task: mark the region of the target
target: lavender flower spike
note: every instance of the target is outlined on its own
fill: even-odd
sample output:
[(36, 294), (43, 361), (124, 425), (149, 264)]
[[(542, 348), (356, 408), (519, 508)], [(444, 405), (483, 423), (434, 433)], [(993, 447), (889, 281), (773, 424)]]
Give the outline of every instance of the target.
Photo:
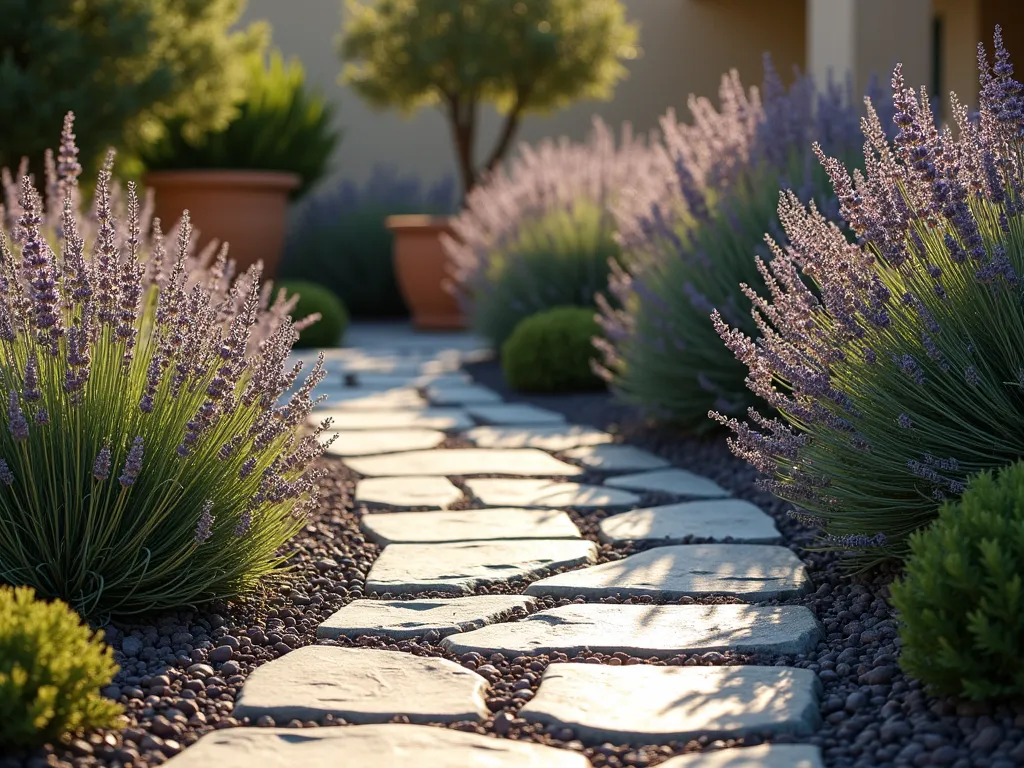
[(119, 481), (123, 487), (129, 487), (134, 483), (141, 469), (142, 463), (144, 442), (142, 436), (137, 436), (134, 440), (125, 462), (122, 474), (119, 478)]
[(196, 544), (201, 544), (208, 540), (212, 535), (212, 527), (215, 519), (212, 514), (213, 500), (208, 500), (204, 503), (201, 515), (196, 528), (195, 538)]
[(29, 430), (27, 421), (21, 408), (17, 394), (13, 391), (9, 393), (8, 416), (8, 424), (10, 432), (13, 438), (18, 441), (22, 441), (27, 439), (29, 435)]
[(104, 481), (109, 477), (111, 465), (111, 451), (108, 445), (104, 445), (98, 453), (94, 462), (93, 471), (93, 477), (98, 481)]
[(5, 459), (0, 459), (0, 482), (2, 482), (6, 485), (11, 486), (14, 481), (14, 476)]

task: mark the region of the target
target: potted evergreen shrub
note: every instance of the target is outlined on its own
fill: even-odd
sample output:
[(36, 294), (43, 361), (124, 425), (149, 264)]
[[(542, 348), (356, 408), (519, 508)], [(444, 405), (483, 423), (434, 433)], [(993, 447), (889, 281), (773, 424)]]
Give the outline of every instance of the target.
[(280, 52), (274, 51), (266, 62), (262, 55), (249, 57), (247, 91), (238, 106), (238, 114), (222, 129), (196, 137), (187, 131), (183, 118), (172, 119), (161, 139), (146, 146), (139, 154), (146, 171), (144, 182), (156, 191), (156, 214), (168, 225), (187, 209), (200, 235), (196, 246), (201, 249), (214, 237), (228, 243), (240, 270), (262, 260), (265, 276), (273, 278), (283, 250), (289, 201), (303, 194), (323, 175), (338, 138), (331, 107), (305, 87), (305, 73), (299, 61), (285, 62)]
[[(346, 65), (342, 78), (373, 106), (411, 112), (426, 105), (439, 105), (449, 121), (463, 193), (468, 194), (481, 178), (497, 167), (508, 151), (523, 117), (531, 113), (548, 112), (581, 98), (607, 99), (627, 72), (622, 61), (636, 56), (637, 27), (627, 21), (620, 0), (546, 0), (542, 2), (493, 3), (486, 0), (349, 0), (347, 21), (340, 40), (340, 55)], [(430, 216), (395, 216), (386, 223), (394, 234), (396, 278), (418, 328), (462, 328), (463, 321), (456, 298), (447, 291), (450, 271), (441, 236), (454, 236), (448, 219)], [(488, 156), (480, 163), (473, 156), (480, 108), (484, 103), (491, 103), (505, 115), (501, 130)]]

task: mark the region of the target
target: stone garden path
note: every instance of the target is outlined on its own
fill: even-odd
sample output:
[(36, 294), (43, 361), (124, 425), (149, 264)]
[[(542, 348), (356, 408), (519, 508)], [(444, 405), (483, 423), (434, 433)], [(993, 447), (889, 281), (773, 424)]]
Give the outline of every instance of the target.
[[(367, 595), (336, 612), (317, 631), (321, 639), (375, 635), (397, 640), (426, 636), (456, 654), (571, 657), (581, 650), (651, 659), (706, 652), (797, 654), (812, 650), (822, 637), (821, 626), (805, 606), (756, 604), (798, 596), (811, 589), (803, 563), (779, 542), (779, 534), (770, 516), (715, 484), (598, 430), (566, 423), (562, 415), (527, 405), (503, 403), (497, 393), (473, 383), (459, 368), (468, 355), (480, 354), (460, 336), (439, 341), (412, 335), (369, 340), (370, 346), (330, 351), (329, 377), (317, 391), (329, 397), (314, 416), (332, 415), (339, 438), (330, 450), (361, 476), (354, 501), (365, 508), (363, 532), (383, 548), (366, 579)], [(378, 649), (316, 645), (300, 648), (255, 670), (247, 679), (232, 714), (254, 722), (268, 714), (276, 723), (343, 718), (350, 726), (309, 730), (247, 727), (212, 732), (170, 762), (176, 767), (250, 768), (259, 766), (420, 765), (426, 768), (522, 767), (587, 768), (591, 763), (579, 752), (438, 727), (442, 723), (487, 719), (488, 675), (444, 659)], [(554, 662), (545, 670), (536, 694), (527, 688), (512, 695), (526, 702), (517, 717), (553, 728), (569, 729), (584, 744), (656, 744), (705, 736), (711, 741), (749, 734), (811, 735), (818, 724), (820, 683), (813, 671), (777, 666), (675, 666)], [(808, 745), (778, 744), (681, 755), (661, 764), (665, 768), (821, 768), (819, 750)], [(633, 555), (597, 565), (598, 546), (582, 536), (565, 508), (621, 510), (600, 522), (601, 542), (656, 545)], [(639, 510), (641, 494), (654, 491), (674, 502)], [(537, 600), (544, 597), (569, 598), (573, 604), (537, 611)], [(448, 435), (459, 435), (476, 448), (438, 449)], [(650, 598), (650, 604), (603, 602), (609, 596)], [(730, 595), (742, 602), (701, 604), (700, 597)], [(694, 538), (728, 543), (685, 544)], [(409, 599), (427, 592), (443, 597)]]

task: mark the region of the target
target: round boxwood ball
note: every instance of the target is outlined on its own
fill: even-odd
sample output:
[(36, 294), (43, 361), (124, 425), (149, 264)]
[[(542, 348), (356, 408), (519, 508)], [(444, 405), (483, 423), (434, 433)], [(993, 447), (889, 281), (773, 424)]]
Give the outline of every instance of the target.
[(509, 386), (516, 390), (526, 392), (568, 392), (601, 389), (605, 383), (591, 370), (591, 360), (594, 356), (592, 340), (600, 331), (593, 308), (567, 306), (554, 308), (530, 316), (520, 321), (501, 349), (502, 366)]
[(331, 347), (340, 346), (349, 321), (347, 310), (341, 300), (329, 289), (315, 283), (304, 281), (282, 281), (277, 288), (284, 288), (290, 298), (293, 294), (299, 294), (299, 299), (292, 311), (292, 318), (296, 322), (314, 313), (319, 313), (322, 318), (301, 332), (296, 348)]

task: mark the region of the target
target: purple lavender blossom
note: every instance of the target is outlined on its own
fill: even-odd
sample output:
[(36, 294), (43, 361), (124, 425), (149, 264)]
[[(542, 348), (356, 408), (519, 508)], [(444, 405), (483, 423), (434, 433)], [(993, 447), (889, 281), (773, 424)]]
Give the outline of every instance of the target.
[(8, 486), (13, 485), (15, 478), (6, 460), (0, 458), (0, 482)]
[(100, 481), (106, 480), (110, 476), (111, 462), (111, 451), (109, 446), (104, 445), (98, 453), (95, 459), (92, 473), (95, 480)]
[(214, 502), (208, 499), (203, 506), (200, 518), (197, 524), (195, 535), (195, 540), (197, 544), (202, 544), (212, 537), (212, 530), (215, 519), (212, 513)]
[(119, 478), (120, 484), (124, 487), (129, 487), (135, 482), (142, 468), (144, 441), (141, 436), (136, 436), (126, 458), (122, 473)]
[(23, 441), (28, 439), (29, 435), (29, 430), (28, 423), (21, 408), (17, 394), (13, 391), (9, 393), (8, 412), (8, 428), (13, 438), (17, 441)]

